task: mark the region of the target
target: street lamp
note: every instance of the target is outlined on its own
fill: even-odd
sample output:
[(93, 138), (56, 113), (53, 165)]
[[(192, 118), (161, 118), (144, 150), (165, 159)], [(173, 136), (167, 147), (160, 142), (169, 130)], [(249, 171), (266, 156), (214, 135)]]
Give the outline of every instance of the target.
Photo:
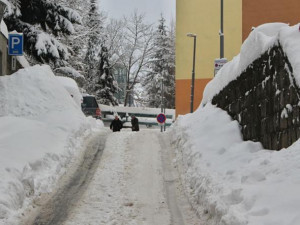
[(223, 23), (224, 25), (223, 16), (223, 0), (221, 0), (220, 5), (221, 3), (220, 21), (221, 19), (220, 24), (220, 33), (219, 31), (220, 39), (220, 59), (224, 58), (224, 38)]
[(195, 72), (195, 61), (196, 45), (196, 39), (197, 35), (196, 34), (188, 33), (187, 35), (188, 37), (192, 37), (194, 38), (194, 42), (193, 57), (193, 66), (192, 73), (191, 90), (191, 95), (190, 110), (191, 114), (193, 112), (194, 96), (194, 88)]

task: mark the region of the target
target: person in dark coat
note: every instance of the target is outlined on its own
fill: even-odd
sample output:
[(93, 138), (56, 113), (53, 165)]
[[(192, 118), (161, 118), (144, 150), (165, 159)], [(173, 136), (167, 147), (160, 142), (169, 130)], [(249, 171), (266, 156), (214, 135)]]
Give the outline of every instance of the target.
[(118, 116), (115, 116), (115, 119), (111, 122), (110, 127), (111, 130), (113, 130), (113, 132), (118, 132), (123, 128), (123, 124), (122, 123), (119, 119)]
[(139, 131), (139, 124), (138, 119), (134, 116), (136, 115), (132, 115), (131, 117), (132, 131)]

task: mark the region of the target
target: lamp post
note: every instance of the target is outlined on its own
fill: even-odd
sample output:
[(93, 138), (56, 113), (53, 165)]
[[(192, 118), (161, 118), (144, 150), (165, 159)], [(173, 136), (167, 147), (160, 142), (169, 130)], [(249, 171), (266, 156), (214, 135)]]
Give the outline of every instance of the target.
[(188, 33), (187, 36), (189, 37), (193, 37), (194, 39), (193, 57), (193, 66), (192, 73), (191, 90), (191, 95), (190, 110), (191, 114), (193, 112), (194, 96), (194, 89), (195, 73), (195, 61), (196, 45), (196, 39), (197, 35), (196, 34)]
[(221, 0), (221, 5), (220, 9), (221, 7), (220, 17), (221, 21), (220, 22), (220, 33), (219, 31), (220, 39), (220, 59), (224, 58), (224, 38), (223, 23), (223, 0)]

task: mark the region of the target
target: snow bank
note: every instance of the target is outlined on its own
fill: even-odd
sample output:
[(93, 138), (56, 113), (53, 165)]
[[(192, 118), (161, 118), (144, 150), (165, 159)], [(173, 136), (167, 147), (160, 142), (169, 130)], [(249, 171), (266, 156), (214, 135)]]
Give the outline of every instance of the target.
[(73, 79), (66, 77), (56, 76), (56, 78), (64, 87), (65, 88), (76, 103), (81, 110), (81, 105), (83, 98), (79, 90), (79, 88), (77, 84)]
[(170, 131), (173, 136), (173, 141), (177, 149), (177, 164), (180, 171), (193, 205), (201, 215), (207, 214), (209, 225), (294, 225), (300, 224), (300, 163), (300, 141), (296, 142), (291, 146), (278, 152), (274, 151), (264, 150), (260, 143), (242, 140), (239, 124), (231, 119), (227, 112), (213, 106), (210, 101), (217, 94), (231, 81), (235, 79), (256, 59), (274, 45), (281, 44), (293, 68), (293, 73), (299, 86), (300, 82), (300, 39), (299, 24), (291, 27), (286, 24), (278, 23), (261, 25), (253, 30), (241, 48), (241, 53), (223, 67), (205, 89), (203, 101), (201, 105), (195, 113), (179, 117)]
[[(294, 75), (298, 77), (300, 85), (300, 65), (294, 62), (293, 63), (293, 59), (300, 56), (300, 51), (296, 52), (294, 49), (296, 45), (299, 47), (295, 50), (300, 50), (300, 41), (299, 43), (300, 33), (297, 28), (298, 33), (296, 35), (296, 29), (298, 25), (293, 27), (289, 27), (288, 24), (280, 23), (270, 23), (268, 24), (264, 24), (258, 27), (253, 29), (249, 36), (244, 42), (241, 48), (240, 54), (233, 58), (233, 60), (225, 64), (221, 70), (219, 71), (214, 79), (208, 83), (204, 91), (203, 96), (202, 104), (206, 104), (207, 102), (211, 101), (213, 97), (217, 94), (230, 82), (236, 79), (252, 62), (258, 58), (264, 53), (271, 47), (279, 43), (283, 46), (286, 53), (288, 57), (291, 62), (293, 67), (299, 68)], [(292, 41), (288, 38), (291, 34), (295, 34), (291, 37)]]
[(195, 113), (179, 117), (172, 129), (173, 141), (177, 148), (177, 163), (183, 163), (182, 176), (186, 185), (185, 189), (191, 197), (191, 201), (195, 208), (201, 214), (207, 213), (209, 218), (207, 225), (255, 225), (259, 224), (286, 225), (300, 225), (300, 197), (299, 193), (300, 187), (300, 154), (299, 149), (300, 145), (299, 141), (287, 149), (278, 152), (274, 151), (264, 150), (260, 144), (249, 141), (242, 141), (238, 123), (232, 120), (226, 112), (208, 103), (204, 108), (199, 108)]
[(92, 132), (92, 129), (98, 129), (103, 127), (103, 123), (90, 118), (86, 118), (65, 88), (60, 84), (48, 66), (35, 66), (20, 70), (13, 75), (0, 77), (0, 128), (1, 132), (0, 137), (0, 224), (18, 224), (10, 221), (29, 201), (29, 196), (36, 196), (41, 193), (50, 191), (60, 175), (62, 174), (72, 159), (79, 151), (85, 137)]
[(280, 31), (279, 35), (279, 39), (284, 51), (286, 54), (292, 66), (293, 70), (293, 74), (295, 78), (299, 88), (300, 86), (300, 36), (300, 29), (299, 31), (300, 24), (290, 27), (286, 27)]

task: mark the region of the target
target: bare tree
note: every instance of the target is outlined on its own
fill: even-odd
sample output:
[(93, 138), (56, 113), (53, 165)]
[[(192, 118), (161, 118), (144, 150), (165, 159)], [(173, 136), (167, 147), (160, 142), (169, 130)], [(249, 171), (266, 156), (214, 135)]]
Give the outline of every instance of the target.
[(129, 18), (124, 18), (125, 23), (123, 32), (123, 37), (119, 52), (118, 51), (119, 62), (126, 70), (126, 92), (124, 102), (124, 106), (126, 106), (128, 102), (130, 92), (132, 92), (135, 86), (139, 81), (140, 76), (144, 73), (146, 69), (152, 54), (153, 54), (153, 41), (154, 33), (151, 24), (146, 24), (144, 21), (144, 16), (135, 11)]
[(125, 28), (124, 30), (125, 22), (122, 20), (111, 19), (106, 27), (106, 34), (107, 38), (106, 42), (108, 49), (109, 57), (111, 64), (110, 64), (112, 68), (118, 63), (119, 63), (120, 59), (123, 55), (122, 51), (124, 51), (122, 47), (124, 44)]

